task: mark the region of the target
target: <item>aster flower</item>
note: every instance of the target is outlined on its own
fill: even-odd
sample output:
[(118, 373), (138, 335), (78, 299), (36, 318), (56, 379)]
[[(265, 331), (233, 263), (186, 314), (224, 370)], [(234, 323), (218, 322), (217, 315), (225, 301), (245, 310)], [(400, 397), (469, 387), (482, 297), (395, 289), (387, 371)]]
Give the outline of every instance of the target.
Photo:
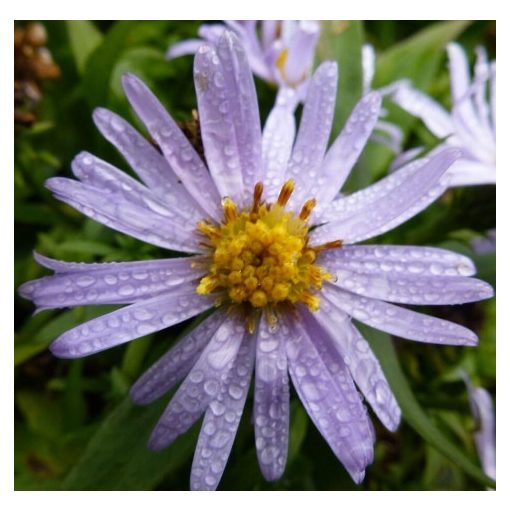
[(410, 164), (364, 190), (343, 198), (337, 195), (378, 120), (381, 98), (378, 92), (369, 93), (359, 102), (336, 141), (327, 149), (336, 97), (337, 64), (324, 62), (311, 78), (297, 138), (288, 110), (277, 108), (261, 131), (255, 87), (246, 55), (236, 36), (226, 31), (215, 45), (202, 45), (194, 58), (194, 75), (205, 157), (203, 161), (150, 90), (132, 74), (123, 78), (124, 91), (135, 111), (161, 149), (162, 154), (118, 115), (100, 108), (93, 118), (104, 136), (113, 143), (137, 173), (143, 184), (89, 153), (77, 155), (71, 168), (80, 181), (55, 177), (46, 184), (56, 197), (105, 225), (162, 248), (184, 252), (186, 256), (151, 261), (85, 264), (56, 261), (36, 254), (37, 260), (56, 274), (23, 284), (20, 293), (41, 308), (112, 303), (126, 306), (67, 331), (51, 344), (53, 354), (67, 359), (89, 355), (163, 329), (206, 311), (213, 312), (174, 346), (134, 384), (130, 394), (136, 403), (149, 404), (182, 381), (153, 431), (148, 445), (155, 450), (165, 448), (204, 414), (191, 472), (191, 489), (215, 489), (224, 470), (247, 397), (251, 376), (255, 372), (253, 418), (258, 459), (264, 478), (275, 481), (283, 474), (287, 456), (289, 417), (289, 376), (311, 419), (357, 484), (373, 459), (374, 430), (357, 387), (388, 430), (397, 429), (401, 413), (375, 355), (352, 322), (352, 318), (395, 335), (423, 342), (456, 345), (475, 345), (478, 337), (467, 328), (392, 304), (455, 304), (491, 297), (492, 287), (471, 277), (476, 269), (468, 258), (442, 249), (407, 246), (353, 245), (391, 229), (421, 211), (446, 189), (442, 175), (456, 161), (457, 151), (449, 149)]
[(488, 391), (483, 388), (474, 386), (468, 376), (464, 373), (464, 379), (468, 392), (470, 408), (476, 423), (475, 442), (476, 447), (481, 463), (483, 470), (488, 476), (494, 480), (496, 479), (496, 461), (495, 428), (495, 413), (492, 399)]
[(284, 104), (293, 109), (304, 100), (315, 54), (315, 50), (320, 34), (320, 23), (315, 21), (295, 20), (268, 20), (258, 21), (254, 20), (236, 21), (225, 20), (223, 24), (204, 24), (199, 27), (198, 34), (202, 39), (194, 39), (180, 42), (170, 47), (167, 53), (167, 58), (171, 59), (188, 54), (194, 54), (205, 41), (216, 45), (224, 30), (226, 25), (237, 35), (242, 45), (253, 73), (265, 81), (279, 87), (278, 102)]
[(469, 66), (464, 50), (457, 43), (450, 43), (447, 48), (450, 66), (451, 93), (453, 106), (450, 114), (442, 106), (428, 96), (410, 86), (398, 88), (393, 97), (394, 101), (405, 110), (421, 119), (432, 133), (441, 139), (445, 139), (444, 145), (460, 149), (463, 155), (450, 170), (450, 186), (464, 186), (486, 184), (495, 184), (496, 180), (496, 62), (489, 62), (484, 48), (477, 48), (477, 58), (474, 70), (474, 79), (470, 80)]

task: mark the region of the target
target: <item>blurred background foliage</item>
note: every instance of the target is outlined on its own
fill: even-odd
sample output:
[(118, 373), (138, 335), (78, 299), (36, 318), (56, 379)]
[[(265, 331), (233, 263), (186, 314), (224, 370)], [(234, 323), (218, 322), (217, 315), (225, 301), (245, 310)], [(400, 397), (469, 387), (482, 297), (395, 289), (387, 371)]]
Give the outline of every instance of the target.
[[(43, 21), (47, 37), (26, 43), (43, 50), (43, 65), (56, 65), (59, 71), (30, 77), (40, 94), (20, 107), (20, 115), (15, 124), (15, 286), (47, 273), (32, 260), (32, 249), (58, 259), (74, 261), (125, 261), (166, 256), (163, 251), (103, 227), (52, 198), (43, 185), (47, 177), (70, 174), (70, 161), (80, 150), (87, 150), (129, 172), (127, 165), (94, 128), (90, 114), (96, 106), (109, 107), (140, 127), (119, 87), (122, 73), (132, 71), (145, 80), (177, 120), (187, 121), (196, 106), (190, 56), (167, 62), (163, 54), (170, 44), (195, 36), (199, 22), (155, 21)], [(197, 426), (160, 454), (145, 450), (148, 436), (168, 398), (142, 409), (130, 404), (127, 391), (141, 372), (160, 356), (191, 323), (184, 324), (82, 360), (57, 360), (46, 348), (62, 332), (112, 308), (92, 307), (33, 314), (33, 306), (15, 295), (15, 384), (15, 481), (17, 490), (89, 489), (187, 490)], [(227, 490), (474, 490), (486, 487), (473, 442), (474, 423), (459, 370), (464, 369), (475, 382), (495, 394), (495, 301), (424, 310), (473, 328), (481, 337), (478, 348), (455, 348), (413, 343), (365, 329), (405, 413), (398, 433), (388, 433), (374, 417), (377, 437), (375, 460), (360, 488), (355, 486), (309, 419), (294, 394), (292, 403), (289, 459), (284, 477), (274, 485), (264, 481), (257, 466), (249, 399), (220, 489)], [(495, 59), (496, 22), (337, 21), (325, 23), (317, 59), (332, 58), (339, 61), (340, 83), (335, 128), (337, 133), (361, 93), (361, 44), (371, 42), (377, 51), (376, 88), (405, 77), (447, 106), (451, 105), (444, 45), (451, 40), (460, 40), (472, 59), (475, 46), (484, 45)], [(475, 255), (469, 241), (495, 226), (495, 186), (450, 190), (438, 202), (411, 221), (384, 236), (383, 243), (439, 245), (474, 257), (480, 277), (495, 285), (495, 253)], [(392, 159), (391, 151), (370, 142), (346, 187), (352, 191), (384, 176)], [(388, 103), (389, 119), (404, 127), (407, 147), (437, 144), (421, 123)], [(276, 91), (257, 80), (262, 120), (268, 115)], [(15, 25), (27, 32), (27, 22)]]

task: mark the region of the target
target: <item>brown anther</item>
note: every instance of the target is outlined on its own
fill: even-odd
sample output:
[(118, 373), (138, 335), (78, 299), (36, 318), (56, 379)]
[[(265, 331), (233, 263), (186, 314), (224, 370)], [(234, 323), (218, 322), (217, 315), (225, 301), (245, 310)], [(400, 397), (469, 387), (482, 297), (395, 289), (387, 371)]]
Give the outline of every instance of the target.
[(339, 240), (329, 242), (316, 246), (310, 248), (317, 253), (330, 249), (339, 248), (343, 246), (343, 241)]
[(261, 202), (263, 191), (263, 183), (261, 182), (257, 182), (254, 189), (253, 198), (253, 203), (251, 211), (252, 214), (256, 214), (258, 211)]
[(312, 199), (307, 200), (304, 204), (300, 212), (299, 218), (303, 221), (307, 220), (310, 216), (312, 211), (316, 205), (317, 203), (316, 199), (312, 198)]
[(287, 203), (294, 190), (295, 185), (293, 180), (287, 180), (283, 185), (280, 191), (277, 201), (278, 205), (282, 207), (284, 207)]
[(225, 221), (228, 222), (235, 220), (237, 216), (237, 209), (236, 205), (233, 200), (229, 197), (227, 197), (222, 200), (222, 206), (224, 210)]

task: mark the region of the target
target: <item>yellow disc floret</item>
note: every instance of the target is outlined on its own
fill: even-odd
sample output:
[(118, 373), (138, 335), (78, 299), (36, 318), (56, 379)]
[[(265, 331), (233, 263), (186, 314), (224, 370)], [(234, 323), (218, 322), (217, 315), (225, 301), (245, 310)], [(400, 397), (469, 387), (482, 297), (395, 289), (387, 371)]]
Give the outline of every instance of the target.
[(323, 281), (333, 277), (316, 263), (316, 254), (321, 250), (342, 246), (340, 241), (317, 247), (308, 246), (309, 217), (316, 202), (312, 199), (306, 201), (299, 214), (286, 211), (285, 207), (294, 189), (293, 181), (286, 181), (275, 204), (262, 203), (263, 184), (256, 183), (252, 207), (239, 212), (234, 202), (229, 198), (223, 199), (224, 221), (219, 225), (202, 222), (197, 226), (206, 239), (211, 251), (208, 274), (201, 279), (197, 287), (197, 294), (221, 293), (222, 299), (235, 303), (249, 303), (254, 309), (282, 303), (296, 304), (301, 301), (313, 311), (319, 308), (319, 299), (316, 293), (322, 286)]

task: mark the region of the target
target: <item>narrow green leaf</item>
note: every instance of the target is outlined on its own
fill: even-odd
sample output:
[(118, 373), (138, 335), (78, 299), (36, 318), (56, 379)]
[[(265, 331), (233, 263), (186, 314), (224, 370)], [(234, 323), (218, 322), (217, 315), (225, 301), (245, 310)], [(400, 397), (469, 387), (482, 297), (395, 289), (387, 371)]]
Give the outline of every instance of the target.
[(180, 437), (168, 448), (160, 452), (153, 452), (147, 448), (147, 441), (151, 432), (166, 404), (165, 398), (147, 407), (135, 407), (127, 396), (105, 420), (88, 445), (81, 459), (63, 483), (61, 490), (149, 490), (154, 488), (167, 476), (190, 460), (196, 440), (196, 433), (187, 433)]
[(85, 68), (86, 63), (89, 57), (97, 47), (101, 44), (103, 37), (101, 33), (96, 27), (93, 22), (86, 20), (67, 20), (66, 24), (71, 48), (78, 72), (82, 75)]
[(92, 106), (106, 105), (110, 91), (111, 80), (113, 70), (117, 62), (124, 51), (129, 45), (129, 40), (137, 23), (136, 21), (121, 21), (115, 23), (105, 36), (102, 43), (96, 49), (89, 58), (85, 67), (83, 78), (84, 93)]
[(403, 418), (422, 438), (453, 462), (468, 475), (485, 486), (494, 487), (495, 483), (489, 478), (455, 445), (437, 428), (424, 411), (416, 399), (400, 366), (390, 336), (384, 333), (359, 325), (365, 337), (379, 360), (393, 392), (402, 410)]
[(361, 21), (322, 21), (322, 33), (317, 47), (316, 60), (317, 64), (325, 60), (333, 60), (338, 63), (339, 71), (339, 79), (335, 112), (332, 133), (333, 137), (339, 133), (350, 113), (362, 95), (362, 63), (363, 26)]

